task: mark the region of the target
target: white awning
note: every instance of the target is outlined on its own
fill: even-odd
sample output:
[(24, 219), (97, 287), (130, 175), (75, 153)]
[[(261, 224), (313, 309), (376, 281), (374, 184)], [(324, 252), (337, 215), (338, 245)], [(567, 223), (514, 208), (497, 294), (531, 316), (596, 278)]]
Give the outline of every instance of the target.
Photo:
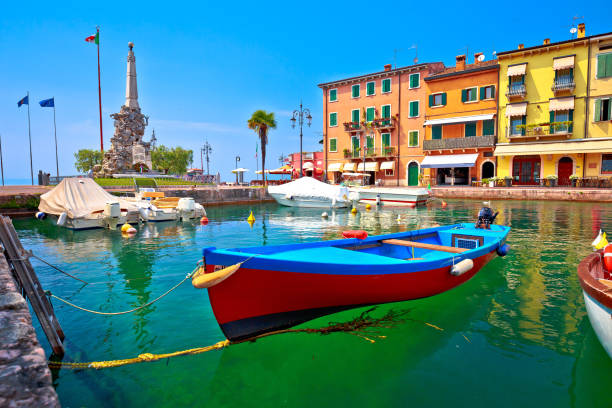
[(526, 115), (527, 103), (528, 102), (522, 102), (524, 103), (511, 104), (507, 105), (506, 108), (506, 117), (517, 116), (522, 116)]
[(363, 171), (374, 172), (378, 171), (378, 162), (366, 162), (364, 167), (364, 163), (359, 163), (357, 167), (357, 170), (363, 172)]
[(559, 58), (555, 58), (553, 61), (553, 69), (556, 70), (561, 70), (571, 68), (575, 67), (574, 66), (574, 58), (576, 58), (573, 55)]
[(549, 104), (549, 111), (563, 111), (570, 110), (574, 109), (574, 96), (570, 97), (550, 99)]
[(330, 172), (338, 172), (342, 171), (343, 165), (343, 163), (332, 163), (328, 165), (328, 167), (327, 171)]
[(483, 114), (479, 115), (463, 116), (456, 117), (426, 120), (423, 125), (436, 125), (457, 123), (474, 122), (474, 121), (489, 120), (494, 118), (494, 114)]
[(315, 167), (314, 166), (312, 162), (307, 162), (303, 163), (303, 169), (306, 170), (311, 170)]
[(426, 156), (421, 163), (421, 168), (444, 168), (467, 167), (474, 167), (478, 156), (477, 152), (474, 154), (467, 154), (445, 155)]
[(232, 173), (239, 173), (248, 172), (249, 170), (250, 169), (242, 168), (239, 168), (232, 170)]
[(525, 75), (527, 64), (525, 63), (523, 64), (513, 65), (508, 67), (507, 75), (508, 77), (519, 76)]
[(354, 172), (356, 168), (356, 163), (354, 162), (348, 162), (344, 164), (343, 168), (343, 172)]
[(380, 170), (393, 170), (396, 162), (392, 161), (381, 162)]

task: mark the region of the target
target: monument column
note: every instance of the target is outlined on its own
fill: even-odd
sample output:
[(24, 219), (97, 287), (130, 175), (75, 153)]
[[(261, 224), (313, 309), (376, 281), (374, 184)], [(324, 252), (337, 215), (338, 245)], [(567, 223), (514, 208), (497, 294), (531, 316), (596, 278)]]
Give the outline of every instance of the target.
[(127, 67), (126, 90), (126, 99), (125, 106), (129, 108), (139, 108), (138, 99), (137, 82), (136, 73), (135, 58), (133, 50), (134, 44), (131, 42), (128, 43), (129, 50), (127, 60)]

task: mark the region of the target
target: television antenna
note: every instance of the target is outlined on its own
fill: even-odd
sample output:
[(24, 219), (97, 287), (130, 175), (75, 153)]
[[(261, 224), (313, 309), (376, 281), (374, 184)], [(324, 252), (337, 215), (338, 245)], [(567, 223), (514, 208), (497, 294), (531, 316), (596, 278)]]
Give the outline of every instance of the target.
[(485, 56), (486, 55), (482, 54), (478, 56), (478, 61), (481, 62), (485, 60)]
[(579, 20), (584, 19), (584, 16), (573, 16), (572, 18), (573, 22), (571, 27), (569, 31), (570, 33), (570, 38), (576, 38), (574, 37), (578, 30), (577, 31), (576, 22)]
[(393, 59), (394, 63), (393, 64), (395, 70), (397, 67), (397, 53), (401, 51), (401, 49), (394, 49), (393, 52)]

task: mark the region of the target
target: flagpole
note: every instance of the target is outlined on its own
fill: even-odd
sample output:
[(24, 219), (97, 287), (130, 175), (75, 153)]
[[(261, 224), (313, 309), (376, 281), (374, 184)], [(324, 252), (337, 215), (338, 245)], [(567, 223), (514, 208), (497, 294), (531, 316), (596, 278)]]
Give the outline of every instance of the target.
[(3, 163), (2, 153), (1, 138), (1, 134), (0, 137), (0, 167), (2, 178), (2, 186), (6, 185), (4, 183)]
[(100, 74), (100, 63), (99, 42), (99, 27), (95, 27), (97, 28), (97, 34), (98, 40), (97, 47), (98, 69), (98, 79), (99, 101), (99, 110), (100, 130), (100, 134), (101, 152), (103, 152), (104, 151), (103, 146), (103, 138), (102, 121), (101, 100), (101, 95)]
[(32, 151), (31, 137), (30, 122), (30, 110), (29, 95), (29, 91), (27, 92), (28, 104), (28, 129), (29, 141), (30, 157), (31, 177), (31, 181), (32, 185), (34, 185), (33, 180), (33, 172)]
[(55, 105), (54, 96), (53, 99), (53, 104), (54, 124), (54, 133), (55, 143), (56, 163), (56, 174), (58, 179), (57, 181), (59, 184), (59, 176), (58, 157), (57, 139), (56, 130), (56, 120)]

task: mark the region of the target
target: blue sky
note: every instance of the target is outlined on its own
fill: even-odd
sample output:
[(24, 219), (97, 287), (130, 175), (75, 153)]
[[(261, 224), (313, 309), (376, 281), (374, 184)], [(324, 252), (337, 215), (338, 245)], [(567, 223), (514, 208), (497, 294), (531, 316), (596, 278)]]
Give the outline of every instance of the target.
[(411, 65), (417, 44), (419, 62), (441, 61), (453, 66), (455, 56), (469, 50), (471, 63), (473, 52), (482, 51), (489, 60), (494, 52), (516, 48), (518, 42), (530, 46), (540, 44), (545, 37), (555, 41), (568, 40), (573, 16), (583, 16), (588, 35), (612, 31), (610, 6), (602, 1), (581, 2), (514, 2), (512, 6), (493, 2), (346, 2), (137, 2), (3, 2), (0, 18), (0, 128), (6, 177), (29, 177), (26, 106), (19, 109), (15, 103), (30, 91), (34, 173), (41, 169), (55, 174), (52, 109), (38, 107), (38, 100), (56, 97), (60, 174), (75, 174), (73, 153), (82, 148), (99, 148), (96, 46), (85, 43), (84, 38), (94, 33), (97, 24), (101, 27), (102, 104), (105, 149), (109, 147), (113, 129), (111, 115), (124, 103), (127, 42), (135, 42), (140, 107), (150, 118), (147, 138), (154, 127), (160, 144), (194, 149), (194, 166), (199, 167), (199, 149), (206, 137), (213, 148), (211, 171), (220, 171), (223, 179), (230, 179), (236, 154), (242, 157), (240, 165), (255, 170), (255, 134), (246, 127), (246, 121), (257, 108), (275, 112), (279, 127), (270, 134), (266, 167), (277, 167), (279, 155), (299, 150), (299, 133), (290, 126), (290, 116), (301, 100), (312, 110), (313, 126), (304, 130), (304, 151), (319, 150), (322, 131), (322, 93), (316, 84), (380, 70), (385, 63), (393, 63), (396, 48), (398, 66)]

